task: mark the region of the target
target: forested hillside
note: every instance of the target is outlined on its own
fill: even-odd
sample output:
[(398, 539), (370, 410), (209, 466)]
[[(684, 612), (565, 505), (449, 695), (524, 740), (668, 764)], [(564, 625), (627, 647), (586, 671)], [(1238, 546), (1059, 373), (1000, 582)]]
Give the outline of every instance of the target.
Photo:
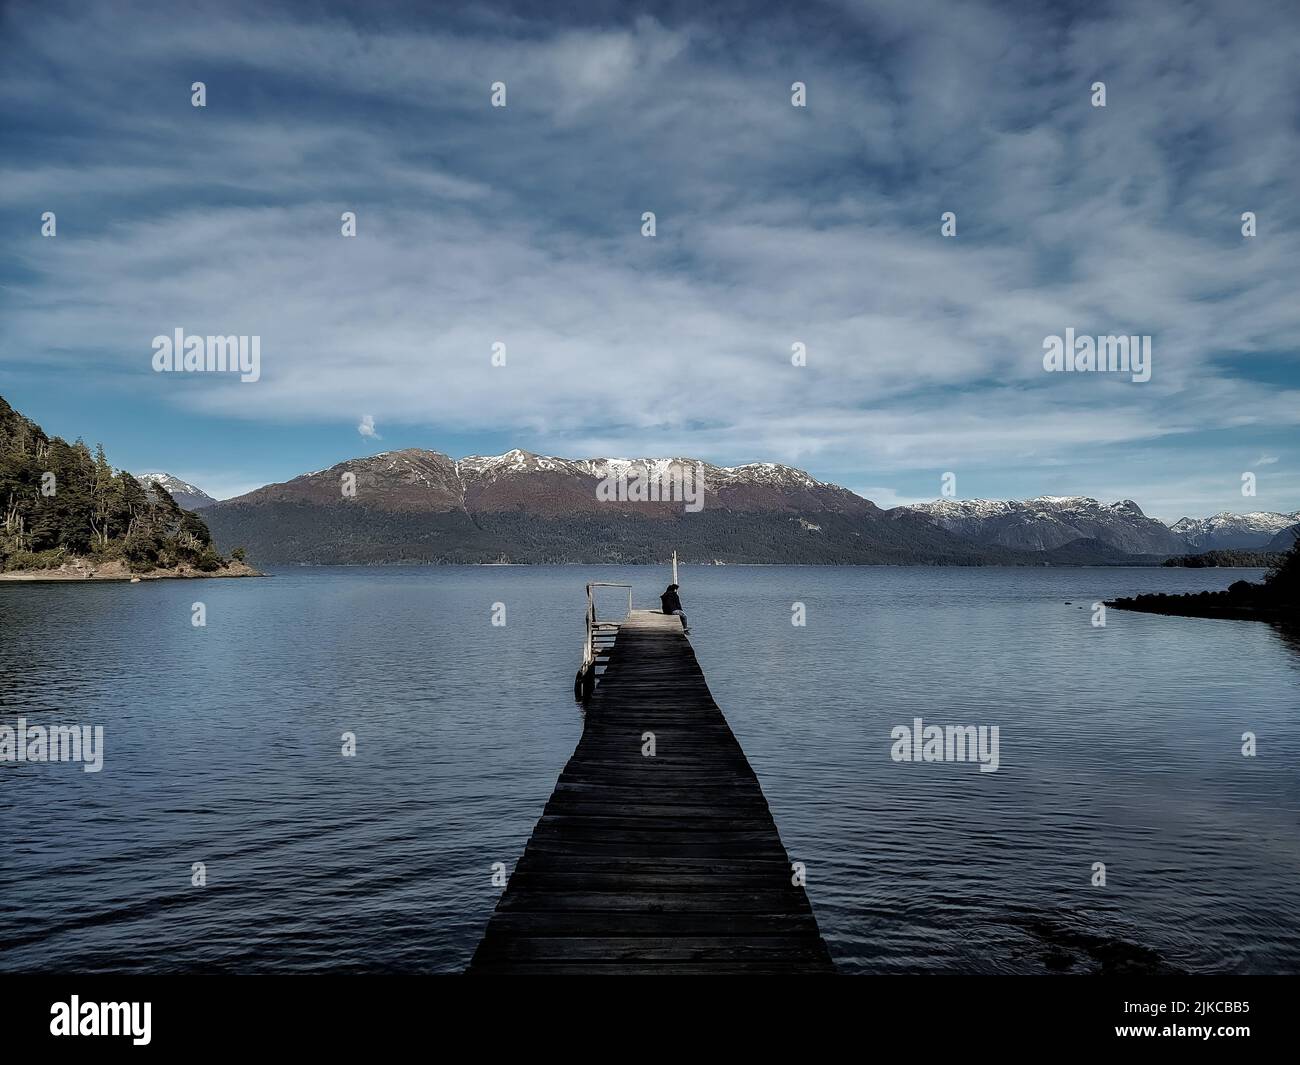
[(113, 470), (100, 446), (94, 452), (80, 439), (72, 443), (50, 436), (0, 398), (0, 567), (6, 571), (56, 568), (80, 557), (96, 564), (120, 561), (135, 573), (186, 565), (207, 573), (219, 570), (227, 563), (214, 548), (206, 523), (194, 513), (181, 509), (162, 486), (145, 487), (128, 472)]

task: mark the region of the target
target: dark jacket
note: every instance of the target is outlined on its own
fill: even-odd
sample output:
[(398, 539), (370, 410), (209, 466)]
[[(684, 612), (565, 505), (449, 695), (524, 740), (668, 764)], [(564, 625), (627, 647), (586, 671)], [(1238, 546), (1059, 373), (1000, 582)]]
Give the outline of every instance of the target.
[(680, 599), (676, 591), (667, 591), (661, 595), (661, 600), (662, 610), (664, 614), (672, 614), (674, 611), (683, 609)]

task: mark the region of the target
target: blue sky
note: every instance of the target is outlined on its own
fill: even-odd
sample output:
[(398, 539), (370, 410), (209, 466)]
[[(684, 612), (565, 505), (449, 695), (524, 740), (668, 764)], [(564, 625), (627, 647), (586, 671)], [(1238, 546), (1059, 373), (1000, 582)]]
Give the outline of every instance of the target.
[[(1045, 5), (912, 0), (764, 5), (480, 4), (459, 13), (441, 5), (19, 3), (0, 6), (0, 394), (55, 434), (103, 442), (117, 466), (166, 470), (223, 497), (374, 451), (418, 445), (458, 456), (520, 448), (569, 456), (688, 455), (719, 463), (786, 461), (887, 505), (936, 497), (942, 473), (956, 472), (959, 498), (1078, 494), (1134, 499), (1156, 517), (1298, 508), (1300, 185), (1300, 8), (1292, 2)], [(151, 339), (176, 330), (262, 337), (262, 379), (153, 373)], [(1153, 336), (1152, 378), (1043, 372), (1043, 338), (1065, 332)], [(341, 212), (357, 212), (358, 236), (340, 236)], [(41, 237), (41, 212), (57, 213), (58, 236)], [(790, 106), (792, 82), (807, 84), (807, 108)], [(1256, 212), (1259, 235), (1242, 237), (1241, 212)], [(507, 107), (489, 106), (494, 81), (507, 83)], [(1240, 496), (1241, 473), (1256, 473), (1258, 496)], [(942, 212), (957, 214), (957, 237), (940, 236)], [(207, 108), (191, 107), (192, 82), (206, 83)], [(1091, 106), (1092, 82), (1106, 82), (1107, 107)], [(807, 344), (807, 366), (790, 365), (791, 343)], [(641, 236), (642, 212), (656, 212), (657, 236)], [(495, 341), (507, 344), (506, 366), (490, 365)]]

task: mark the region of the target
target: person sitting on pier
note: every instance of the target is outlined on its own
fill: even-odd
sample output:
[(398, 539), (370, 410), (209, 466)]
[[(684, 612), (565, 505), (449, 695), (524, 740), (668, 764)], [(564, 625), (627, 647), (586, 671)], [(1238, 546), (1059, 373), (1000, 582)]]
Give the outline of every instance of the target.
[(675, 615), (681, 618), (684, 633), (689, 635), (689, 630), (686, 617), (677, 590), (679, 586), (675, 583), (669, 585), (666, 590), (661, 596), (662, 613), (666, 615)]

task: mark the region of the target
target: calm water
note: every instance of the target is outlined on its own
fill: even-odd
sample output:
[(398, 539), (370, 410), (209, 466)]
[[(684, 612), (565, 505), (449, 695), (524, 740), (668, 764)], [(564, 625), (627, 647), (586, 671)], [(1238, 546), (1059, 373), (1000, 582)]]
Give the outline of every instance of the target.
[[(651, 605), (666, 579), (661, 567), (289, 569), (268, 580), (92, 585), (0, 585), (0, 720), (105, 726), (105, 769), (94, 775), (74, 765), (0, 764), (0, 970), (455, 971), (467, 962), (499, 893), (489, 878), (493, 861), (513, 866), (582, 728), (571, 696), (587, 579), (632, 581), (638, 605)], [(1105, 629), (1089, 625), (1093, 600), (1141, 591), (1217, 588), (1257, 572), (1204, 570), (723, 567), (682, 571), (695, 648), (715, 694), (758, 773), (791, 856), (808, 864), (809, 892), (832, 953), (845, 971), (1081, 972), (1118, 959), (1191, 971), (1300, 972), (1300, 651), (1264, 624), (1109, 613)], [(1001, 769), (891, 762), (889, 729), (919, 716), (930, 723), (1000, 725)], [(1257, 733), (1259, 757), (1242, 757), (1241, 734)], [(357, 757), (340, 757), (342, 732), (357, 734)], [(189, 886), (193, 862), (206, 863), (207, 887)], [(207, 628), (190, 625), (193, 601), (206, 603)], [(806, 605), (807, 627), (790, 625), (794, 601)], [(1095, 861), (1106, 863), (1107, 886), (1090, 885)], [(495, 602), (506, 604), (507, 626), (489, 624)]]

